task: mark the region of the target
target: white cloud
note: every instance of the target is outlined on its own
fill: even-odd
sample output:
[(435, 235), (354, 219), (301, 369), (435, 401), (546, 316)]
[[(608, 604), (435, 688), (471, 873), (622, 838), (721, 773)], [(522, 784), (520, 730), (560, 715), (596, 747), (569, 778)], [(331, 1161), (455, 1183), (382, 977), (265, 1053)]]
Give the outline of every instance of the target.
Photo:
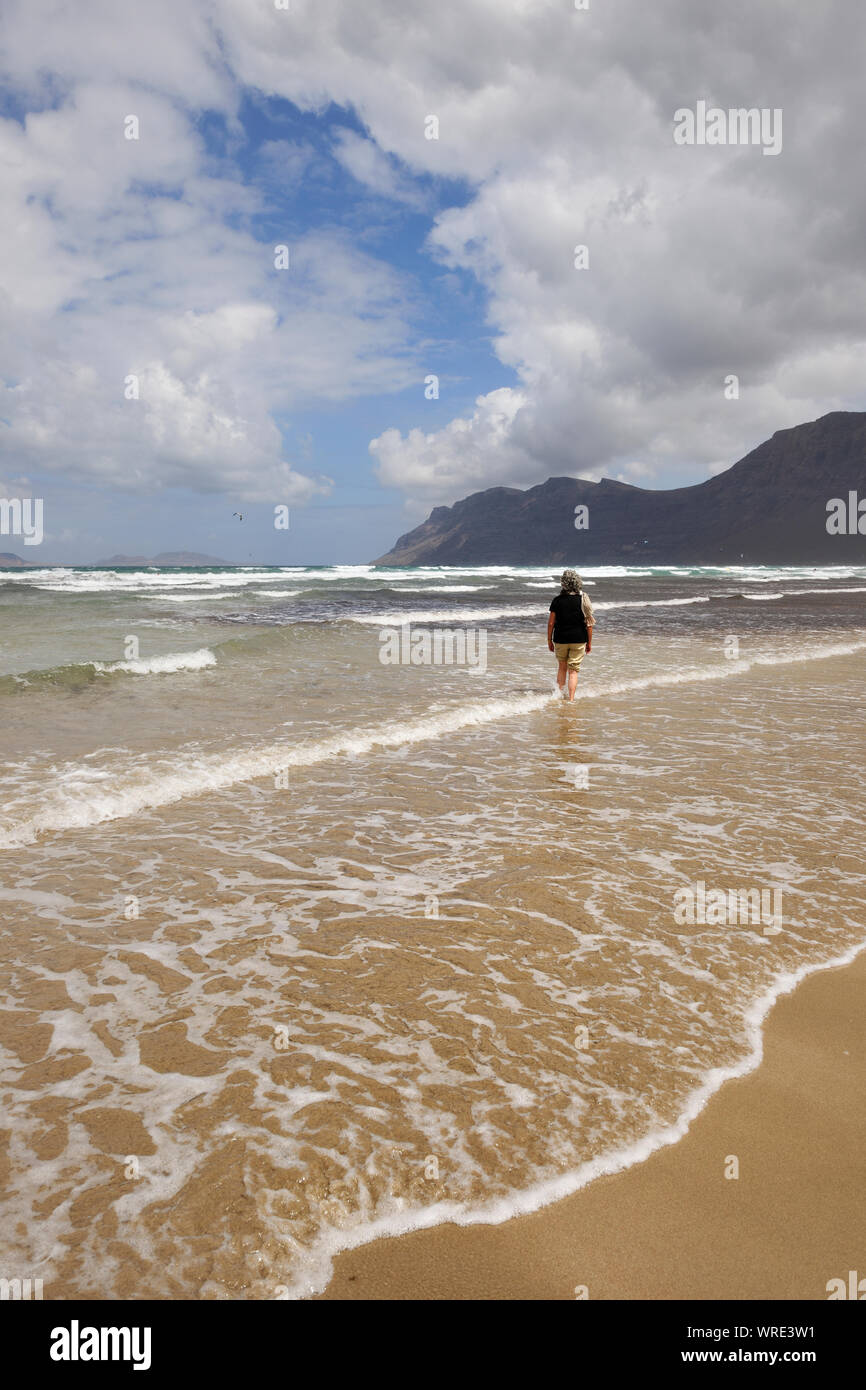
[(374, 193), (393, 201), (405, 203), (417, 210), (425, 206), (426, 200), (416, 187), (402, 175), (374, 141), (359, 135), (350, 129), (345, 128), (338, 132), (334, 145), (335, 157), (353, 178)]
[[(296, 0), (292, 22), (281, 26), (246, 0), (223, 16), (233, 63), (246, 80), (313, 107), (327, 98), (353, 105), (379, 149), (424, 172), (461, 176), (477, 184), (477, 197), (439, 217), (430, 244), (449, 269), (471, 269), (486, 290), (496, 352), (518, 375), (521, 401), (504, 430), (491, 428), (484, 404), (436, 432), (387, 430), (372, 443), (382, 479), (434, 500), (450, 501), (470, 488), (563, 472), (684, 482), (728, 463), (774, 430), (835, 408), (864, 404), (856, 366), (862, 360), (866, 281), (859, 252), (864, 195), (854, 160), (866, 102), (856, 59), (865, 19), (835, 0), (823, 8), (771, 0), (759, 10), (745, 0), (723, 7), (699, 0), (633, 1), (577, 13), (569, 5), (481, 0), (446, 8), (404, 2), (397, 24), (387, 4), (352, 9), (333, 0)], [(727, 105), (784, 107), (786, 148), (772, 161), (753, 149), (683, 149), (672, 144), (673, 112), (701, 97)], [(793, 388), (803, 352), (833, 354), (834, 370)], [(590, 270), (575, 271), (572, 251), (579, 242), (590, 247)], [(724, 379), (731, 371), (741, 377), (740, 400), (725, 400)], [(424, 140), (423, 121), (438, 115), (440, 139)], [(365, 142), (364, 159), (383, 170)]]
[[(95, 1), (84, 10), (58, 2), (49, 15), (22, 0), (7, 0), (2, 23), (15, 94), (42, 110), (0, 129), (9, 209), (0, 230), (0, 307), (16, 324), (0, 341), (7, 442), (23, 462), (93, 476), (236, 487), (245, 470), (254, 490), (286, 481), (274, 413), (305, 401), (337, 400), (402, 388), (409, 380), (406, 283), (342, 236), (310, 234), (292, 246), (292, 279), (278, 282), (264, 248), (244, 229), (262, 203), (261, 181), (248, 185), (206, 160), (193, 116), (210, 107), (235, 124), (243, 85), (321, 113), (333, 102), (352, 109), (368, 134), (341, 133), (334, 152), (346, 170), (378, 196), (422, 206), (409, 172), (462, 177), (475, 189), (468, 203), (439, 215), (428, 244), (447, 271), (472, 271), (486, 293), (493, 342), (508, 382), (437, 431), (385, 429), (371, 445), (382, 482), (431, 501), (450, 501), (470, 489), (564, 473), (676, 482), (714, 471), (774, 430), (831, 409), (860, 407), (866, 289), (860, 233), (866, 202), (857, 160), (866, 104), (860, 64), (865, 16), (836, 0), (817, 6), (735, 0), (722, 8), (708, 0), (630, 0), (580, 13), (559, 0), (465, 0), (460, 5), (294, 0), (288, 12), (257, 0)], [(753, 149), (674, 147), (672, 113), (702, 97), (728, 105), (783, 107), (785, 148), (774, 160)], [(302, 143), (272, 140), (262, 153), (262, 168), (283, 169), (286, 187), (303, 188), (313, 157)], [(136, 418), (118, 398), (118, 382), (138, 364), (152, 399)], [(119, 123), (130, 110), (141, 116), (142, 140), (123, 142)], [(589, 270), (574, 269), (574, 246), (589, 246)], [(728, 373), (740, 377), (740, 400), (723, 397)], [(164, 197), (136, 196), (136, 182), (163, 187)], [(425, 119), (439, 119), (439, 140), (424, 139)], [(325, 485), (290, 471), (300, 492)]]
[[(329, 479), (289, 466), (274, 416), (279, 411), (403, 387), (415, 375), (407, 362), (407, 298), (402, 278), (336, 231), (292, 237), (290, 270), (275, 270), (274, 247), (257, 241), (244, 227), (262, 201), (258, 190), (211, 168), (190, 114), (167, 96), (118, 83), (89, 81), (71, 86), (58, 107), (30, 114), (24, 122), (0, 120), (0, 157), (7, 168), (5, 217), (0, 225), (0, 448), (20, 465), (136, 491), (178, 485), (209, 491), (228, 488), (240, 496), (303, 501), (330, 488)], [(125, 140), (122, 125), (127, 114), (138, 115), (140, 139)], [(140, 399), (127, 400), (124, 385), (129, 376), (139, 377)]]
[(434, 497), (453, 495), (456, 488), (485, 487), (491, 453), (496, 453), (499, 459), (496, 483), (521, 482), (533, 472), (530, 456), (510, 441), (513, 424), (526, 399), (520, 392), (504, 388), (478, 398), (473, 416), (453, 420), (444, 430), (429, 434), (413, 428), (404, 439), (397, 430), (388, 430), (370, 443), (370, 451), (377, 460), (377, 474), (383, 485)]

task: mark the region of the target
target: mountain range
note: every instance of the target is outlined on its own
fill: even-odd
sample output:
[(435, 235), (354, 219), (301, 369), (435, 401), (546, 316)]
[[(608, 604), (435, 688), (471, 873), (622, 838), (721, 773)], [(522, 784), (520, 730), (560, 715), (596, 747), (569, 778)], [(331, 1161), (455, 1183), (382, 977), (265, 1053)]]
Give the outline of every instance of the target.
[[(701, 483), (674, 489), (648, 489), (605, 478), (597, 483), (574, 477), (554, 477), (528, 490), (501, 486), (475, 493), (450, 506), (435, 507), (425, 522), (398, 539), (392, 549), (373, 563), (385, 566), (636, 562), (642, 564), (741, 564), (866, 563), (866, 412), (832, 412), (814, 421), (779, 431), (726, 470)], [(830, 507), (834, 499), (845, 507), (844, 533), (831, 533), (827, 526), (838, 526), (839, 505)]]

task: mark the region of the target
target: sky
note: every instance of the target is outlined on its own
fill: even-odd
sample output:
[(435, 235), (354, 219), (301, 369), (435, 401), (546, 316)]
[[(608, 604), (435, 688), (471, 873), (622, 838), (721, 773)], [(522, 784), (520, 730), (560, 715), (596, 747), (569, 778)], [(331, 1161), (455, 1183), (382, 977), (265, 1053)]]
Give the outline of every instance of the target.
[[(0, 22), (0, 165), (0, 498), (44, 498), (44, 539), (39, 547), (0, 534), (0, 546), (34, 562), (92, 563), (110, 555), (193, 549), (243, 564), (367, 563), (438, 507), (490, 486), (532, 487), (550, 476), (611, 477), (653, 489), (702, 482), (777, 431), (838, 409), (864, 410), (866, 187), (862, 175), (864, 9), (836, 0), (544, 0), (239, 0), (4, 0)], [(711, 110), (757, 109), (776, 119), (778, 140), (737, 141), (722, 121), (702, 144), (677, 139), (678, 113), (702, 104)], [(289, 507), (289, 528), (276, 528), (276, 508)]]

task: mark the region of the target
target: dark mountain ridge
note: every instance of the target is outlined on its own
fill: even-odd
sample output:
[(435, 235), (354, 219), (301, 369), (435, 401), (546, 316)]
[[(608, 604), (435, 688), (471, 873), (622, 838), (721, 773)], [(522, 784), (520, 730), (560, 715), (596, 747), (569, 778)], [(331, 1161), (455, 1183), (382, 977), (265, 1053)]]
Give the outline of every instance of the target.
[[(813, 421), (778, 432), (722, 473), (699, 484), (668, 490), (644, 489), (606, 478), (597, 483), (566, 477), (554, 478), (527, 490), (499, 486), (471, 495), (449, 507), (435, 507), (426, 521), (404, 536), (375, 563), (387, 566), (434, 564), (534, 564), (626, 561), (650, 564), (733, 564), (866, 563), (866, 515), (862, 518), (863, 534), (828, 533), (828, 502), (855, 492), (866, 502), (866, 412), (833, 412)], [(575, 529), (575, 507), (588, 507), (588, 529)]]

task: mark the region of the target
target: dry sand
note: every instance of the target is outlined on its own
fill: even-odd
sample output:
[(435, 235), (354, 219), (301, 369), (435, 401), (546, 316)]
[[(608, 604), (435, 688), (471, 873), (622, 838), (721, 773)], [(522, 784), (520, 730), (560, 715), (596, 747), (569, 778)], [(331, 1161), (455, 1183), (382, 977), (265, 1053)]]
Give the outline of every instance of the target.
[[(370, 1244), (339, 1256), (325, 1299), (574, 1299), (576, 1286), (586, 1286), (591, 1299), (827, 1299), (827, 1281), (866, 1269), (866, 951), (851, 966), (818, 972), (776, 1003), (764, 1028), (764, 1059), (754, 1072), (723, 1085), (681, 1140), (622, 1173), (600, 1179), (563, 1201), (495, 1227), (448, 1225)], [(734, 1154), (739, 1159), (739, 1178), (725, 1178), (726, 1158)]]

